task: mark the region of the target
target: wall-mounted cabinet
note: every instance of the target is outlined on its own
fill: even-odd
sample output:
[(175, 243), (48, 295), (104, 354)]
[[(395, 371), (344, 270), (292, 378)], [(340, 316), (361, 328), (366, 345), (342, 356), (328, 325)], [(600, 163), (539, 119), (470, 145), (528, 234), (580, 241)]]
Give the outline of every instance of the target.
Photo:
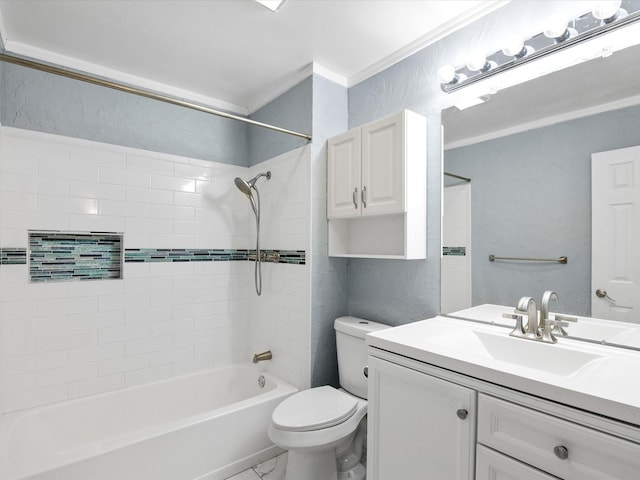
[(328, 183), (327, 206), (329, 255), (343, 257), (426, 259), (426, 118), (405, 109), (404, 111), (378, 120), (329, 139), (328, 144)]

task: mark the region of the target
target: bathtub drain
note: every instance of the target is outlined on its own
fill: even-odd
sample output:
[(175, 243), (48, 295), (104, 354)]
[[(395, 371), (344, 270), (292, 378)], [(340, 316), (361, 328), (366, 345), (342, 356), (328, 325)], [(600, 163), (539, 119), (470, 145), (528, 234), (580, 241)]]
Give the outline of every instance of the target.
[(265, 377), (262, 375), (260, 375), (258, 379), (258, 383), (260, 387), (260, 388), (264, 388), (266, 381), (265, 382)]

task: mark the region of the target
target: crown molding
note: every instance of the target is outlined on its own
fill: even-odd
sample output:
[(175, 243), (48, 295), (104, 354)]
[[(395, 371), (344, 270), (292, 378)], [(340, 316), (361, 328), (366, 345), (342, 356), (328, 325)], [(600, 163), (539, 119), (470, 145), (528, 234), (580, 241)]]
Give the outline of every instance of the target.
[(29, 58), (85, 73), (155, 92), (194, 102), (202, 105), (224, 110), (240, 115), (248, 115), (248, 109), (245, 107), (166, 84), (105, 67), (92, 63), (79, 60), (74, 58), (24, 44), (8, 40), (4, 43), (6, 52), (15, 55)]
[(348, 78), (348, 83), (347, 87), (351, 87), (371, 77), (392, 66), (459, 29), (488, 14), (509, 3), (512, 0), (494, 0), (485, 2), (473, 8), (471, 8), (411, 43), (354, 75)]
[(257, 94), (252, 97), (248, 109), (250, 115), (255, 112), (291, 89), (303, 81), (310, 76), (316, 74), (347, 88), (348, 79), (316, 63), (312, 63), (290, 74), (270, 87), (264, 88)]

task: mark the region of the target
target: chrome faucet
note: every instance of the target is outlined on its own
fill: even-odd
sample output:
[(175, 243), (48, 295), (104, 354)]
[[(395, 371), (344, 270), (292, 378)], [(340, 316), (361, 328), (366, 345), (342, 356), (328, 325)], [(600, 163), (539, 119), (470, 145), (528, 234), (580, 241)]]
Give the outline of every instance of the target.
[(542, 298), (541, 312), (540, 327), (542, 335), (542, 340), (548, 343), (556, 343), (557, 339), (555, 335), (566, 336), (567, 334), (563, 327), (568, 327), (568, 322), (577, 322), (577, 318), (572, 316), (556, 314), (554, 320), (550, 319), (549, 303), (552, 299), (558, 301), (558, 297), (556, 293), (552, 291), (545, 291)]
[(254, 354), (252, 362), (256, 364), (259, 362), (272, 359), (272, 354), (271, 350), (263, 352)]
[[(550, 343), (556, 343), (557, 340), (551, 331), (552, 320), (549, 317), (549, 304), (551, 300), (558, 301), (558, 295), (553, 291), (545, 291), (542, 296), (540, 313), (539, 328), (541, 335), (543, 341)], [(558, 325), (559, 329), (563, 326)]]
[(539, 333), (538, 314), (536, 304), (532, 297), (522, 297), (519, 301), (516, 307), (515, 314), (520, 315), (527, 314), (527, 321), (526, 328), (522, 326), (518, 331), (512, 332), (512, 335), (534, 340), (539, 339)]
[[(522, 297), (519, 301), (513, 314), (503, 314), (503, 318), (516, 319), (516, 325), (514, 329), (510, 334), (511, 336), (550, 343), (556, 343), (558, 338), (553, 334), (566, 335), (566, 331), (561, 327), (568, 327), (568, 321), (577, 322), (577, 318), (564, 315), (556, 314), (554, 319), (549, 319), (549, 303), (553, 300), (559, 301), (556, 293), (552, 291), (545, 291), (542, 297), (540, 315), (539, 320), (535, 300), (531, 297)], [(523, 324), (523, 316), (527, 315), (527, 321), (526, 328)]]

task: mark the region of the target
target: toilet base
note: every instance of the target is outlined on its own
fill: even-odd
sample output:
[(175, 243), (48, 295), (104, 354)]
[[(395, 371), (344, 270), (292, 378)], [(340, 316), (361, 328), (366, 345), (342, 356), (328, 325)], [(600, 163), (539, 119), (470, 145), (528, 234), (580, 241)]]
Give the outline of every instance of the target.
[(336, 461), (335, 449), (332, 448), (327, 450), (310, 452), (290, 450), (288, 453), (285, 480), (298, 480), (302, 479), (309, 480), (338, 480)]

